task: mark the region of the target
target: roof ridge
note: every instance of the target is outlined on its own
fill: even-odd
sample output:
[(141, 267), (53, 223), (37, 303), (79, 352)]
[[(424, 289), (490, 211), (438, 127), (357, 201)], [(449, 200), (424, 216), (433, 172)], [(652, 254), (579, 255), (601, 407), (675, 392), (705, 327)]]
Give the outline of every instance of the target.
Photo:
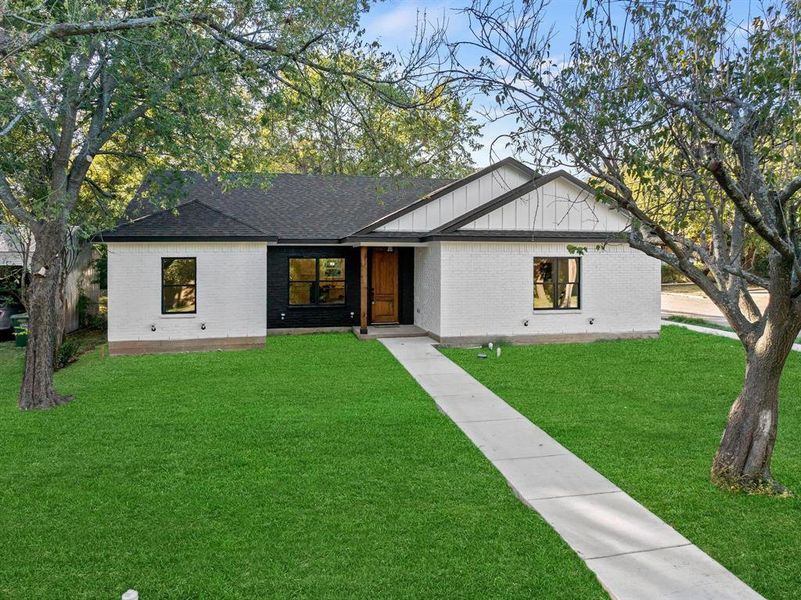
[(200, 200), (196, 199), (194, 201), (208, 209), (235, 221), (240, 224), (245, 226), (254, 231), (260, 234), (268, 234), (264, 230), (258, 229), (236, 217), (235, 217), (204, 202)]
[[(227, 175), (257, 176), (269, 178), (279, 176), (330, 178), (359, 178), (389, 180), (401, 180), (434, 181), (438, 180), (459, 181), (460, 178), (455, 179), (451, 177), (432, 177), (398, 174), (400, 175), (380, 175), (333, 173), (295, 173), (284, 171), (267, 172), (247, 171), (213, 171), (208, 176), (196, 170), (167, 169), (154, 171), (149, 174), (157, 173), (175, 173), (200, 176), (208, 181)], [(525, 169), (529, 168), (513, 159)], [(139, 187), (147, 183), (145, 178)], [(504, 161), (510, 160), (511, 157), (503, 160)]]
[(176, 210), (180, 207), (185, 206), (198, 201), (194, 199), (193, 199), (180, 202), (173, 207), (169, 207), (159, 208), (155, 211), (123, 222), (115, 226), (115, 228), (127, 226), (148, 218), (154, 216), (170, 211)]

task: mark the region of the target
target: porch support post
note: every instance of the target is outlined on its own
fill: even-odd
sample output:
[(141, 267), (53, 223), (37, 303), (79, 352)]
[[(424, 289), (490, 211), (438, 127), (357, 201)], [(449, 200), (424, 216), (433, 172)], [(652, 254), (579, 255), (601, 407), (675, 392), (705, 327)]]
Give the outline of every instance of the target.
[(360, 246), (360, 261), (361, 265), (360, 276), (360, 333), (364, 335), (368, 334), (368, 248), (365, 246)]

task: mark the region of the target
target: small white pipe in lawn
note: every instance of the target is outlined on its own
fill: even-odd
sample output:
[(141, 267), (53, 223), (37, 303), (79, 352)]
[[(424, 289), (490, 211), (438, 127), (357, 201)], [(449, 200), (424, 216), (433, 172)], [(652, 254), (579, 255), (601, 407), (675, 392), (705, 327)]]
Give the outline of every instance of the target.
[(121, 600), (139, 600), (139, 595), (137, 591), (132, 589), (128, 590), (122, 594)]

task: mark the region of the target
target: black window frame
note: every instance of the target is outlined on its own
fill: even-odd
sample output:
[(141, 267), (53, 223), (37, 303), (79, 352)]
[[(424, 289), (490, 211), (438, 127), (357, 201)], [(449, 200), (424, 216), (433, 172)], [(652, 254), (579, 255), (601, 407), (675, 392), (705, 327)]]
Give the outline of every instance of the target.
[[(197, 314), (197, 306), (198, 302), (197, 289), (197, 256), (174, 256), (172, 257), (161, 257), (161, 315), (192, 315)], [(178, 285), (174, 284), (165, 285), (164, 275), (165, 261), (174, 261), (177, 260), (192, 260), (194, 264), (194, 284), (182, 284)], [(165, 288), (175, 288), (177, 287), (181, 288), (190, 287), (194, 289), (194, 310), (190, 311), (169, 311), (165, 310), (164, 295)]]
[[(532, 293), (532, 310), (537, 312), (546, 311), (576, 311), (581, 309), (582, 299), (582, 262), (580, 257), (574, 256), (535, 256), (532, 260), (532, 274), (537, 261), (552, 261), (554, 266), (552, 268), (552, 306), (548, 307), (536, 307), (534, 304), (534, 297)], [(563, 307), (558, 305), (559, 294), (557, 289), (561, 285), (569, 285), (571, 284), (576, 287), (576, 295), (577, 301), (576, 306)], [(559, 283), (559, 273), (558, 266), (561, 260), (575, 260), (577, 263), (577, 272), (575, 281), (566, 281), (563, 283)], [(537, 281), (533, 278), (533, 283), (534, 289), (536, 289)]]
[[(323, 256), (315, 255), (313, 256), (293, 256), (287, 257), (287, 306), (290, 308), (340, 308), (347, 305), (347, 290), (348, 286), (347, 281), (347, 257), (343, 256)], [(292, 260), (315, 260), (315, 280), (292, 280), (290, 264)], [(332, 303), (322, 303), (319, 301), (320, 295), (319, 291), (321, 282), (341, 282), (343, 285), (343, 298), (342, 302)], [(327, 260), (343, 260), (342, 279), (320, 279), (320, 262)], [(294, 304), (291, 300), (291, 291), (292, 283), (311, 283), (312, 285), (310, 293), (311, 303), (303, 304)]]

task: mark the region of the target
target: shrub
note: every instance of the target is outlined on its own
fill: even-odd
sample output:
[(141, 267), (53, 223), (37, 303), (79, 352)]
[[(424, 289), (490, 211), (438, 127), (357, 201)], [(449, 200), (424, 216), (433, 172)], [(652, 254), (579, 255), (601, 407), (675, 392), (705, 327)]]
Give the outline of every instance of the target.
[(662, 283), (682, 283), (690, 281), (686, 276), (669, 265), (663, 263), (661, 266), (661, 279)]
[(65, 367), (71, 363), (77, 361), (81, 349), (81, 345), (77, 340), (66, 339), (57, 350), (55, 361), (55, 368), (60, 369)]

